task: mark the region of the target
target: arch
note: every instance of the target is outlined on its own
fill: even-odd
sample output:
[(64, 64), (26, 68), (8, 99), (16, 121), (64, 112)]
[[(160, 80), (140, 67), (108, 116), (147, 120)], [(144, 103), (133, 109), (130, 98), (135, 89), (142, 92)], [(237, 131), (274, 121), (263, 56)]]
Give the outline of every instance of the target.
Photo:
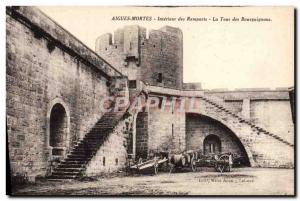
[(49, 142), (51, 147), (63, 147), (65, 142), (67, 123), (66, 113), (64, 108), (61, 104), (57, 103), (52, 108), (50, 116), (50, 142)]
[(134, 146), (135, 152), (135, 157), (138, 158), (145, 158), (147, 157), (148, 147), (148, 112), (144, 112), (142, 111), (137, 113), (136, 122), (135, 124), (136, 128), (136, 132), (134, 142), (135, 140), (135, 148)]
[[(128, 109), (128, 113), (133, 116), (132, 123), (132, 135), (130, 140), (133, 141), (128, 143), (133, 147), (131, 147), (128, 149), (132, 151), (132, 152), (127, 153), (131, 155), (132, 155), (133, 159), (137, 158), (136, 157), (136, 139), (137, 135), (136, 134), (137, 122), (138, 114), (144, 111), (146, 111), (146, 109), (145, 105), (140, 108), (136, 110), (137, 109), (129, 110)], [(143, 88), (137, 96), (140, 96), (145, 99), (146, 102), (148, 98), (148, 94)]]
[[(227, 122), (222, 119), (215, 118), (206, 114), (194, 112), (191, 113), (186, 113), (186, 117), (187, 119), (187, 115), (198, 115), (199, 117), (203, 117), (208, 119), (211, 121), (215, 122), (215, 123), (220, 125), (225, 129), (230, 132), (236, 144), (240, 147), (242, 152), (245, 154), (246, 158), (246, 164), (249, 166), (255, 166), (255, 163), (252, 156), (252, 153), (247, 145), (247, 144), (242, 143), (241, 138), (241, 133), (235, 132), (235, 130), (233, 126), (225, 123)], [(221, 151), (223, 151), (222, 149), (221, 147)], [(222, 148), (222, 143), (221, 146)], [(204, 145), (204, 143), (202, 144)], [(204, 146), (202, 147), (204, 148)]]
[(67, 106), (63, 101), (63, 100), (59, 98), (56, 98), (51, 101), (50, 106), (47, 112), (47, 129), (46, 146), (49, 151), (49, 157), (52, 158), (58, 157), (59, 158), (64, 158), (67, 149), (69, 148), (70, 144), (70, 114), (69, 110)]
[(203, 150), (204, 154), (218, 154), (222, 152), (221, 147), (221, 142), (220, 138), (216, 135), (211, 134), (207, 136), (206, 136), (203, 142)]

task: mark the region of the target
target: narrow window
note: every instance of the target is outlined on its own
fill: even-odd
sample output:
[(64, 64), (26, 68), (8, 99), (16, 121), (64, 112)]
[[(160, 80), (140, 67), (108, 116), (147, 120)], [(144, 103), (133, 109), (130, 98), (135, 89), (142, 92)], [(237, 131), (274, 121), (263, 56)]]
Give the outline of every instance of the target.
[(162, 83), (163, 76), (162, 78), (162, 73), (158, 73), (157, 83), (158, 81), (158, 83)]
[(161, 43), (160, 48), (161, 53), (162, 52), (164, 47), (164, 43), (162, 39), (161, 38), (161, 42), (160, 45)]
[(172, 137), (174, 137), (174, 124), (172, 124)]
[(115, 159), (115, 164), (118, 165), (118, 158)]
[(171, 106), (172, 114), (174, 114), (174, 108), (176, 103), (174, 104), (173, 105), (173, 101)]
[(161, 109), (162, 108), (162, 104), (163, 98), (159, 97), (159, 103), (158, 108)]
[(129, 88), (134, 89), (138, 86), (137, 85), (136, 80), (129, 80)]
[(103, 157), (103, 166), (105, 166), (105, 157)]

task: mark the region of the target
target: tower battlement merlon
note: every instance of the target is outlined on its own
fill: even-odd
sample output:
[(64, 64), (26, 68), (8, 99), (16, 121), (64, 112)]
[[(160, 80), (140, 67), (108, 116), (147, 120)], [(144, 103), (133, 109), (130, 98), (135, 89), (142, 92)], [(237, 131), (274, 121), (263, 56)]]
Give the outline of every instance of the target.
[(96, 50), (103, 48), (108, 48), (106, 47), (112, 45), (112, 35), (111, 33), (107, 33), (105, 34), (104, 34), (100, 36), (96, 39)]
[(159, 29), (160, 30), (164, 32), (169, 32), (167, 33), (173, 34), (179, 36), (183, 37), (181, 36), (183, 36), (182, 30), (180, 28), (174, 27), (172, 27), (167, 25)]
[(114, 31), (113, 39), (112, 40), (112, 35), (111, 33), (107, 33), (102, 35), (97, 38), (96, 43), (96, 51), (99, 55), (108, 54), (117, 54), (122, 55), (124, 61), (121, 63), (125, 66), (127, 66), (129, 60), (131, 61), (135, 61), (136, 65), (140, 65), (140, 41), (145, 39), (146, 37), (146, 29), (137, 25), (129, 25)]

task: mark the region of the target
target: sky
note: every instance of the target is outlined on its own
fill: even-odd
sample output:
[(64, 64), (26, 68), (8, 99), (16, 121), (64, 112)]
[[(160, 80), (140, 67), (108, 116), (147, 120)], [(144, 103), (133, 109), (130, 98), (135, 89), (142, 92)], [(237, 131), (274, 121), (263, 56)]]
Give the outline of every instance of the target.
[[(67, 30), (93, 50), (95, 49), (95, 42), (97, 37), (105, 33), (113, 33), (113, 31), (126, 25), (131, 25), (136, 24), (144, 27), (148, 29), (158, 29), (166, 25), (177, 27), (181, 29), (183, 33), (183, 56), (184, 82), (201, 82), (204, 89), (216, 89), (225, 88), (229, 89), (246, 88), (267, 88), (290, 87), (294, 85), (294, 31), (293, 8), (289, 7), (174, 7), (170, 8), (152, 7), (102, 7), (98, 6), (76, 7), (52, 7), (39, 7), (43, 12)], [(112, 21), (113, 16), (151, 16), (154, 20), (158, 17), (173, 17), (177, 19), (180, 17), (185, 18), (189, 17), (200, 18), (206, 18), (208, 21), (160, 21), (156, 20), (148, 21)], [(271, 21), (255, 22), (249, 22), (241, 21), (242, 17), (249, 18), (266, 18)], [(221, 17), (230, 19), (230, 21), (221, 21)], [(233, 21), (234, 16), (241, 20), (239, 21)], [(218, 19), (218, 21), (213, 21), (213, 19)]]

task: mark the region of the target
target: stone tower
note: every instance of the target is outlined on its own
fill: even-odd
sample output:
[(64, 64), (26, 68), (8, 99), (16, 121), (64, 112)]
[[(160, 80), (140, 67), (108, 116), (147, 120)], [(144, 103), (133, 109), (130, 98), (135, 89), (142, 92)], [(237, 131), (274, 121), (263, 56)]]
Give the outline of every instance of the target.
[(129, 78), (129, 80), (140, 80), (150, 85), (167, 87), (181, 89), (183, 81), (183, 52), (182, 31), (177, 28), (166, 26), (158, 30), (150, 30), (147, 38), (146, 29), (136, 25), (131, 26), (125, 26), (124, 28), (118, 29), (114, 32), (114, 40), (112, 40), (112, 34), (108, 33), (97, 38), (96, 45), (96, 51), (99, 55)]

